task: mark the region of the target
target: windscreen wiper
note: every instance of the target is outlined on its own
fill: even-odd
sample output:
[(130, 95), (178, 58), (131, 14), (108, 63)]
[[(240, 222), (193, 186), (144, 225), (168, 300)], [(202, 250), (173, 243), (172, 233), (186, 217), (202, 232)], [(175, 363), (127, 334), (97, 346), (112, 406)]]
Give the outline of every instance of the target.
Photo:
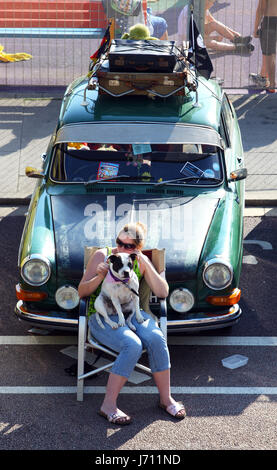
[(182, 177), (171, 180), (162, 181), (154, 184), (156, 185), (154, 186), (167, 184), (169, 183), (173, 183), (179, 181), (191, 181), (197, 180), (198, 182), (201, 178), (203, 180), (200, 182), (204, 182), (207, 180), (212, 180), (219, 183), (220, 182), (223, 180), (217, 178), (213, 178), (207, 177), (209, 178), (204, 177), (194, 176), (190, 176), (188, 177)]
[(85, 186), (88, 185), (101, 182), (105, 182), (106, 181), (119, 179), (124, 178), (128, 178), (129, 180), (130, 176), (128, 175), (120, 175), (114, 176), (116, 175), (108, 177), (97, 179), (91, 180), (84, 183)]
[(114, 180), (122, 178), (127, 178), (132, 181), (143, 180), (141, 181), (147, 182), (154, 179), (154, 177), (147, 175), (129, 176), (131, 175), (120, 175), (116, 176), (112, 176), (105, 178), (97, 179), (88, 181), (83, 184), (88, 185), (96, 183), (103, 182), (111, 180)]

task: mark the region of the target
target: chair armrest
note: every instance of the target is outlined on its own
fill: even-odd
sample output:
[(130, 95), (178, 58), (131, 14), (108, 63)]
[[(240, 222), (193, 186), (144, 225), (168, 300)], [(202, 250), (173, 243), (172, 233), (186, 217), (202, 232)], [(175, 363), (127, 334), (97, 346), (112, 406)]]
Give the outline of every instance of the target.
[(167, 306), (166, 299), (164, 298), (158, 298), (158, 300), (160, 307), (159, 312), (155, 312), (155, 314), (158, 318), (165, 317), (166, 319), (167, 315)]
[(166, 299), (159, 299), (160, 305), (160, 317), (167, 317), (167, 306)]
[(84, 297), (80, 299), (79, 308), (79, 317), (81, 316), (85, 316), (87, 315), (87, 311), (88, 307), (89, 297)]
[(163, 334), (166, 341), (167, 343), (167, 303), (165, 298), (158, 298), (160, 305), (159, 322), (160, 328)]

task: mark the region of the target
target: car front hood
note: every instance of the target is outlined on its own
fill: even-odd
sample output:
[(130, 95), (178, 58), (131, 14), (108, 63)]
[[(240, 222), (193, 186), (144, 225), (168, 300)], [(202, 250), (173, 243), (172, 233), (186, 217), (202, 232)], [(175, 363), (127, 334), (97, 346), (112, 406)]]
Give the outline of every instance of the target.
[(196, 272), (204, 241), (219, 200), (217, 197), (210, 197), (206, 195), (177, 197), (155, 197), (143, 195), (117, 194), (105, 195), (96, 193), (92, 195), (56, 195), (51, 197), (56, 245), (57, 274), (60, 280), (80, 280), (83, 270), (83, 255), (85, 246), (115, 246), (116, 235), (121, 227), (126, 223), (132, 221), (140, 221), (146, 224), (148, 229), (146, 248), (166, 248), (166, 258), (167, 280), (172, 281), (181, 281), (194, 278)]

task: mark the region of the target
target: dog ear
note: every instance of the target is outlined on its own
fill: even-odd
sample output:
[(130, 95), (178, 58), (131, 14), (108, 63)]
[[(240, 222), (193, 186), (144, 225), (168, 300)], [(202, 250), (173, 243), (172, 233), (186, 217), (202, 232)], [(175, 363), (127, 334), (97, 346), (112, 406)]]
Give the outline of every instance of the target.
[(108, 260), (112, 261), (111, 262), (111, 263), (115, 262), (118, 257), (115, 255), (110, 255), (108, 258)]
[(132, 253), (131, 252), (130, 257), (134, 263), (135, 259), (137, 259), (137, 254), (136, 253)]

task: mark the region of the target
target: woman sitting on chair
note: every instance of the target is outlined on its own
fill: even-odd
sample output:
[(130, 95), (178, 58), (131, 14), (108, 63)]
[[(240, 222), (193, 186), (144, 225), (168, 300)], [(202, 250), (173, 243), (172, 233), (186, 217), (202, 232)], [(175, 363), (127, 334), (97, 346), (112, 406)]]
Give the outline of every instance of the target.
[[(126, 325), (113, 330), (106, 322), (105, 329), (101, 328), (93, 314), (89, 318), (89, 325), (96, 340), (119, 353), (110, 372), (105, 396), (99, 414), (105, 417), (110, 422), (121, 425), (129, 424), (132, 419), (117, 407), (117, 399), (120, 391), (126, 382), (141, 355), (143, 348), (147, 350), (152, 373), (160, 395), (160, 406), (171, 415), (178, 419), (182, 419), (186, 416), (184, 406), (173, 399), (170, 390), (170, 361), (168, 348), (162, 332), (150, 315), (142, 311), (145, 321), (139, 324), (134, 317), (133, 321), (136, 328), (135, 333)], [(148, 258), (141, 251), (144, 245), (146, 232), (146, 227), (139, 222), (135, 224), (127, 224), (119, 233), (116, 240), (118, 246), (110, 249), (108, 254), (113, 254), (124, 252), (137, 254), (139, 272), (137, 274), (144, 277), (151, 290), (157, 297), (164, 298), (168, 296), (168, 284), (157, 272)], [(89, 261), (85, 272), (79, 286), (79, 294), (81, 298), (91, 295), (100, 286), (108, 271), (109, 267), (106, 262), (107, 254), (107, 249), (98, 249)], [(117, 321), (117, 315), (111, 316), (111, 320)]]

